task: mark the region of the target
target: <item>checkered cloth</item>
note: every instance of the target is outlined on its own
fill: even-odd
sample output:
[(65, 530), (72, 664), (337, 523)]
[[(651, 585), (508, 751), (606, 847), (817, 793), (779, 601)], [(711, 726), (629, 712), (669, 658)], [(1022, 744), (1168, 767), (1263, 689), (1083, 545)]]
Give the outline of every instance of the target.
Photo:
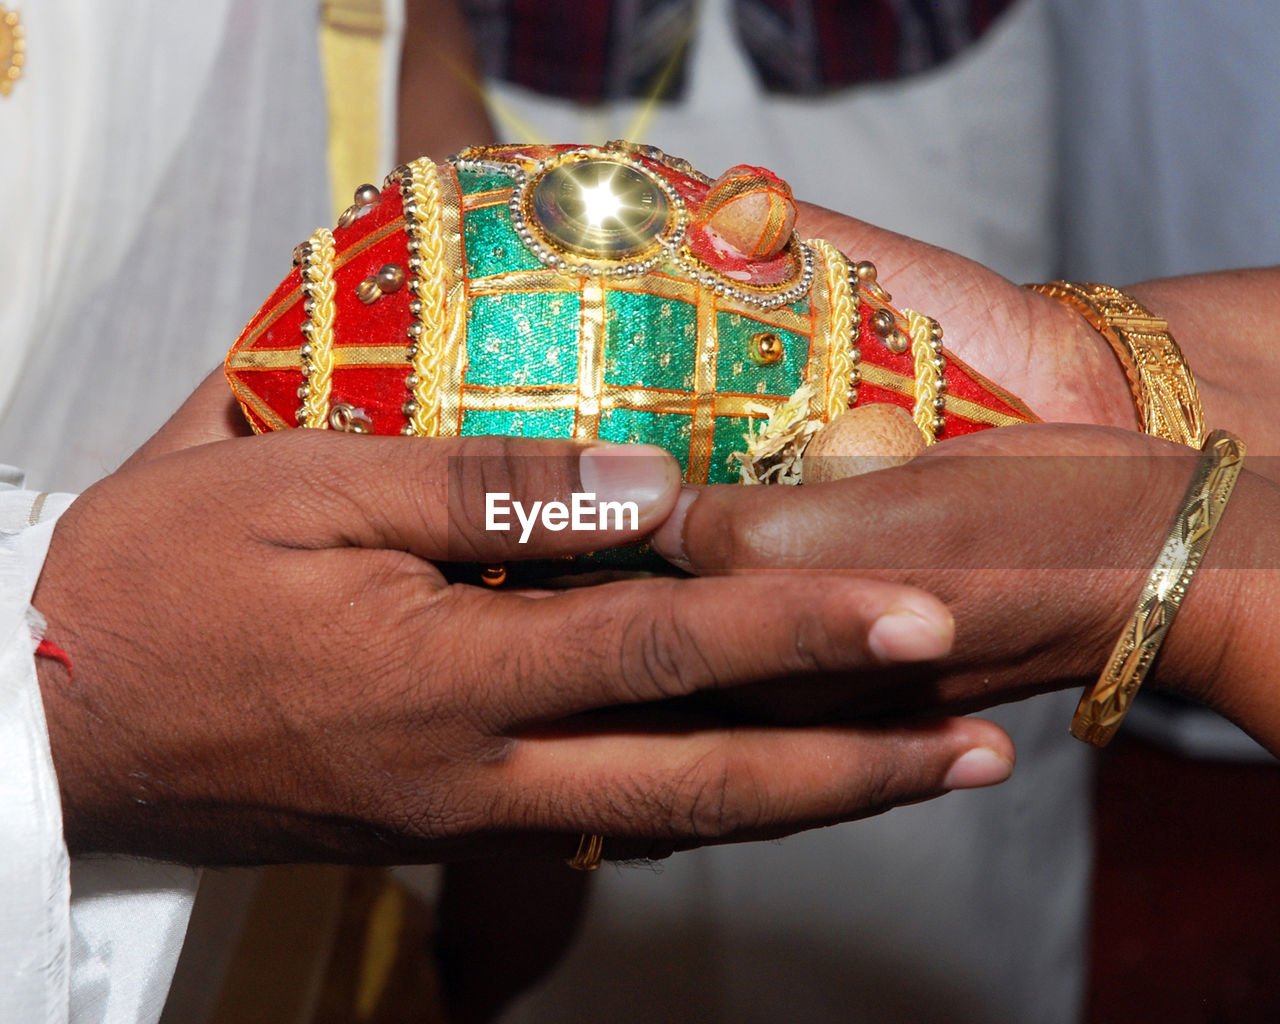
[[(679, 98), (685, 85), (687, 52), (697, 17), (698, 0), (462, 0), (486, 74), (550, 95), (589, 102), (628, 98)], [(892, 79), (925, 71), (948, 60), (982, 36), (1013, 0), (731, 0), (738, 37), (768, 90), (792, 94), (817, 94), (863, 82)]]

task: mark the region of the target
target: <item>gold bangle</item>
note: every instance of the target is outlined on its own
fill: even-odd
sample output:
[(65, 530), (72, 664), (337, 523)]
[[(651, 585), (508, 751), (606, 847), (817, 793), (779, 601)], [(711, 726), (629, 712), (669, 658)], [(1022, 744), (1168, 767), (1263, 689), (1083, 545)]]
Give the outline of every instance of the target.
[(1105, 284), (1056, 281), (1023, 286), (1032, 291), (1050, 296), (1078, 311), (1107, 341), (1123, 366), (1145, 433), (1199, 449), (1205, 442), (1204, 418), (1195, 380), (1166, 322), (1126, 293)]
[(1098, 747), (1105, 746), (1119, 727), (1175, 619), (1187, 589), (1204, 556), (1239, 475), (1245, 454), (1245, 444), (1224, 430), (1214, 430), (1207, 440), (1196, 472), (1186, 492), (1167, 539), (1143, 589), (1135, 609), (1097, 682), (1085, 690), (1071, 723), (1071, 734)]
[(603, 836), (598, 834), (585, 834), (581, 836), (575, 856), (566, 861), (567, 866), (575, 870), (584, 871), (593, 871), (599, 868), (602, 858)]

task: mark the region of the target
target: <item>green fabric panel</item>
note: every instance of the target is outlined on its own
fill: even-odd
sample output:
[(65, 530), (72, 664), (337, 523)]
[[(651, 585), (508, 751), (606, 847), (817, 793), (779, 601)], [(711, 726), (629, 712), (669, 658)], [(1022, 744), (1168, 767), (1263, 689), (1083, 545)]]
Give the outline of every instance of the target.
[(514, 187), (514, 178), (504, 174), (468, 171), (458, 172), (458, 180), (462, 194), (467, 195), (479, 192), (484, 192), (504, 188)]
[(619, 443), (645, 443), (659, 445), (674, 454), (681, 465), (682, 470), (687, 470), (688, 457), (692, 426), (691, 416), (641, 411), (622, 408), (603, 410), (600, 415), (599, 438)]
[(747, 417), (716, 417), (712, 449), (709, 467), (709, 483), (735, 483), (739, 481), (740, 464), (737, 459), (730, 461), (729, 455), (734, 452), (745, 453), (748, 444), (746, 437), (749, 427), (759, 430), (766, 420)]
[(625, 386), (640, 385), (690, 392), (694, 386), (694, 361), (697, 345), (697, 310), (695, 305), (677, 300), (670, 300), (651, 295), (610, 290), (607, 294), (606, 305), (607, 339), (605, 378), (608, 383)]
[(543, 265), (532, 251), (526, 247), (511, 225), (510, 212), (505, 204), (464, 212), (463, 229), (467, 273), (470, 278), (480, 278), (514, 271), (543, 269)]
[(656, 444), (670, 451), (680, 459), (683, 465), (687, 460), (692, 427), (691, 417), (684, 415), (635, 410), (623, 408), (604, 409), (600, 415), (599, 436), (603, 439), (619, 443), (641, 443)]
[(472, 298), (469, 317), (467, 350), (468, 356), (467, 383), (491, 386), (514, 385), (577, 384), (580, 314), (579, 293), (553, 292), (480, 294)]
[[(720, 311), (717, 315), (718, 349), (717, 374), (717, 391), (789, 397), (804, 382), (804, 372), (809, 356), (809, 340), (806, 336), (772, 327), (736, 313)], [(766, 331), (777, 334), (783, 341), (784, 357), (776, 363), (762, 366), (756, 364), (750, 359), (751, 339), (755, 334)]]
[(532, 412), (497, 410), (472, 410), (465, 412), (460, 433), (465, 436), (498, 435), (537, 437), (569, 437), (572, 432), (575, 414), (573, 410), (558, 409)]

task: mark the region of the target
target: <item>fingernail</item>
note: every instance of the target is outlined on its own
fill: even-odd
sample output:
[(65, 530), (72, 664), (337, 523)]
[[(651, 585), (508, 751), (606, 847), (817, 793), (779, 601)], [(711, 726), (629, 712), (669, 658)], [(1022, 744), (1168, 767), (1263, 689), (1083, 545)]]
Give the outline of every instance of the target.
[(989, 748), (980, 747), (969, 750), (954, 761), (948, 771), (943, 783), (944, 787), (949, 790), (975, 788), (995, 785), (1006, 781), (1012, 774), (1013, 764), (1008, 760)]
[(655, 551), (670, 562), (687, 570), (691, 570), (692, 566), (685, 554), (683, 547), (683, 532), (685, 516), (689, 507), (698, 496), (698, 489), (686, 485), (682, 490), (672, 511), (651, 539), (651, 544)]
[(658, 508), (666, 508), (680, 484), (680, 468), (671, 455), (657, 446), (594, 444), (583, 450), (579, 458), (579, 476), (584, 493), (594, 493), (597, 501), (634, 502), (641, 515)]
[(943, 609), (925, 611), (901, 605), (875, 619), (869, 631), (867, 641), (869, 649), (878, 660), (885, 663), (922, 661), (944, 656), (951, 648), (954, 635), (953, 618)]

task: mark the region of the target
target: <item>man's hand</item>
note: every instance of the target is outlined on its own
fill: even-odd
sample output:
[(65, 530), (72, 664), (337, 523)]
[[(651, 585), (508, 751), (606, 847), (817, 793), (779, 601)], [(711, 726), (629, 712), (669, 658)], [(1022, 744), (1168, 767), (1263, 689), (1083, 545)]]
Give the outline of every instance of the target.
[[(782, 677), (856, 673), (885, 663), (941, 655), (950, 643), (950, 617), (934, 599), (898, 585), (782, 573), (756, 579), (639, 580), (565, 592), (505, 592), (447, 583), (434, 561), (557, 557), (633, 540), (653, 530), (673, 507), (680, 481), (674, 460), (649, 448), (624, 458), (614, 446), (487, 438), (423, 441), (300, 431), (182, 447), (165, 441), (82, 495), (59, 523), (34, 600), (76, 665), (73, 682), (52, 662), (40, 668), (71, 851), (127, 853), (205, 863), (311, 859), (392, 861), (440, 859), (513, 845), (567, 857), (581, 832), (604, 833), (613, 856), (633, 856), (712, 841), (775, 835), (1002, 778), (1012, 766), (1011, 744), (995, 726), (966, 718), (900, 728), (730, 728), (668, 699)], [(527, 502), (583, 491), (639, 504), (639, 529), (589, 533), (538, 529), (529, 542), (484, 528), (484, 494), (501, 490)]]

